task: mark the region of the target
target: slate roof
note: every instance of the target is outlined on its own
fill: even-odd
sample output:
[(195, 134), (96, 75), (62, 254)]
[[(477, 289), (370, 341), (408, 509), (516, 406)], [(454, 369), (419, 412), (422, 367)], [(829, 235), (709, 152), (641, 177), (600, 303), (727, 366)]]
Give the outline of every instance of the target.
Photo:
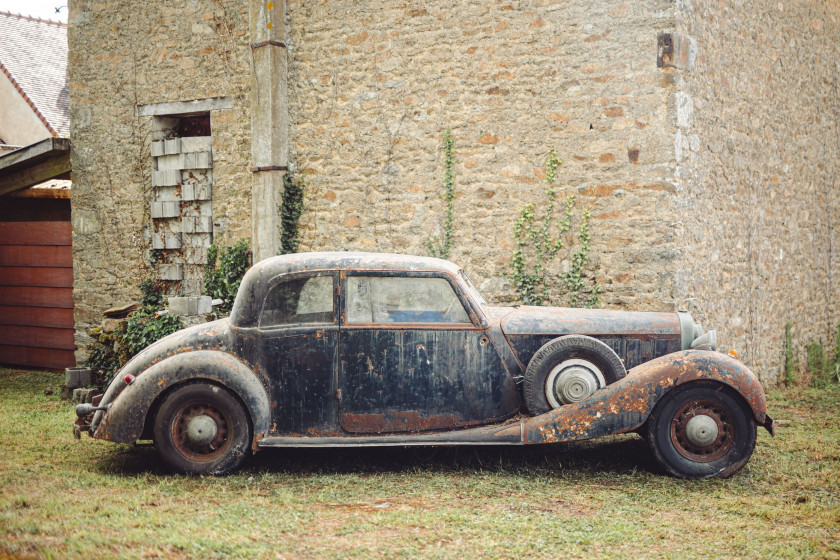
[(67, 68), (68, 53), (66, 24), (0, 11), (0, 69), (12, 82), (51, 132), (56, 136), (69, 136), (69, 88)]

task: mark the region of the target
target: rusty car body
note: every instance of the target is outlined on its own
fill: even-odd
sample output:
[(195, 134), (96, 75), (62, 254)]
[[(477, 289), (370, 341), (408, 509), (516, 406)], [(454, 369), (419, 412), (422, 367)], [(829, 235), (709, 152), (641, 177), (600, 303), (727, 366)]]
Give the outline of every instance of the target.
[(575, 441), (636, 430), (646, 438), (664, 470), (678, 477), (730, 476), (748, 461), (755, 445), (757, 425), (774, 430), (757, 376), (735, 358), (715, 351), (715, 332), (704, 333), (688, 314), (488, 305), (461, 268), (445, 260), (401, 255), (339, 252), (288, 255), (260, 261), (245, 274), (230, 317), (185, 329), (156, 342), (133, 358), (118, 374), (98, 401), (77, 406), (76, 436), (85, 431), (99, 439), (127, 443), (152, 439), (163, 458), (178, 472), (219, 475), (237, 468), (248, 454), (265, 447), (364, 446), (521, 445)]

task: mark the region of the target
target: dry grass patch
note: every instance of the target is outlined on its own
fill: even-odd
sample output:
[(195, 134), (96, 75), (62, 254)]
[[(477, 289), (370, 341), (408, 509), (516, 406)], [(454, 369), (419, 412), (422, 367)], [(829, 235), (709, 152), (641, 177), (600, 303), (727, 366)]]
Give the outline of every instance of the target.
[(840, 421), (840, 388), (835, 384), (824, 390), (801, 388), (770, 392), (770, 412), (781, 424), (775, 440), (761, 430), (755, 455), (745, 469), (729, 480), (680, 481), (661, 475), (645, 444), (634, 434), (574, 445), (526, 448), (466, 448), (443, 450), (430, 460), (403, 449), (319, 450), (266, 450), (232, 476), (217, 478), (184, 477), (167, 472), (151, 447), (114, 445), (86, 438), (79, 442), (72, 439), (73, 405), (44, 394), (44, 387), (62, 382), (57, 374), (0, 370), (0, 525), (4, 534), (0, 556), (41, 558), (443, 558), (685, 558), (791, 558), (840, 556)]

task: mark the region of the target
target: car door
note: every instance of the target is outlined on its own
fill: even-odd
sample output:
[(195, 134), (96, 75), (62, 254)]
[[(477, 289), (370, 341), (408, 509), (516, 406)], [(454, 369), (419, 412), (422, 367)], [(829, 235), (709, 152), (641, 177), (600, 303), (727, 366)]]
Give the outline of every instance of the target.
[(511, 416), (518, 410), (519, 401), (515, 386), (483, 328), (474, 324), (465, 308), (466, 298), (459, 286), (456, 290), (451, 279), (442, 273), (396, 273), (347, 272), (342, 281), (343, 316), (340, 337), (339, 383), (340, 387), (339, 424), (342, 429), (351, 433), (389, 433), (452, 429), (495, 422)]
[(255, 343), (258, 347), (259, 365), (268, 374), (273, 413), (272, 435), (321, 435), (335, 431), (337, 410), (336, 397), (338, 328), (337, 293), (338, 274), (333, 272), (282, 275), (272, 281), (260, 313)]

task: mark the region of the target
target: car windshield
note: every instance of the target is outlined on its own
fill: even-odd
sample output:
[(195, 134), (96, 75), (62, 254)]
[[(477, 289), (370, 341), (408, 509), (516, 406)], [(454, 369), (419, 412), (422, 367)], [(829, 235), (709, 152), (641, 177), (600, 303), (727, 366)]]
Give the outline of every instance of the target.
[(472, 296), (473, 300), (477, 302), (484, 307), (488, 307), (488, 304), (463, 269), (459, 269), (459, 273), (466, 283), (471, 296)]

